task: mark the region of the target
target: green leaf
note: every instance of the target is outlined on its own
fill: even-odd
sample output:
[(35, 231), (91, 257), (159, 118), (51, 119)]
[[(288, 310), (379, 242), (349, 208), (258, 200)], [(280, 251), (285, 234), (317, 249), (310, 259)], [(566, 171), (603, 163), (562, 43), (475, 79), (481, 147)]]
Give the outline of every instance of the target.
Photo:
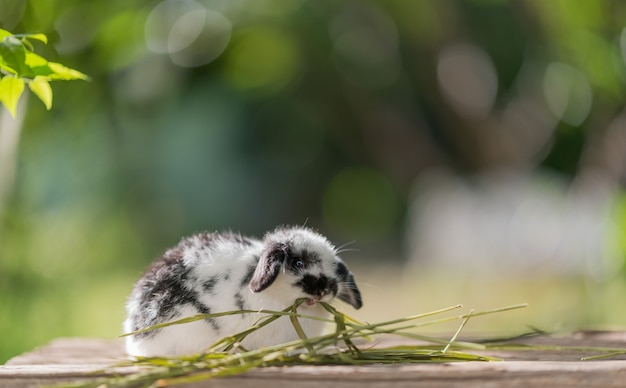
[(10, 32), (3, 29), (0, 29), (0, 40), (5, 39), (3, 38), (10, 36), (14, 36)]
[(49, 83), (46, 79), (40, 77), (36, 77), (33, 81), (28, 84), (29, 88), (44, 104), (47, 110), (50, 110), (52, 106), (52, 101), (53, 97), (52, 90)]
[(32, 48), (28, 39), (34, 39), (47, 43), (47, 37), (43, 34), (35, 34), (13, 35), (7, 31), (0, 29), (0, 69), (13, 75), (19, 78), (35, 78), (39, 76), (47, 77), (50, 80), (88, 80), (89, 78), (84, 74), (78, 71), (65, 66), (59, 63), (49, 62), (43, 57), (33, 52), (29, 47)]
[(32, 42), (33, 40), (37, 40), (42, 42), (47, 45), (48, 40), (46, 35), (41, 33), (38, 34), (16, 34), (13, 36), (19, 39), (20, 39), (24, 46), (30, 51), (34, 51), (34, 46), (33, 48)]
[(58, 63), (52, 62), (48, 62), (48, 67), (54, 72), (48, 77), (52, 80), (88, 80), (89, 78), (88, 76), (76, 70), (70, 68)]
[(28, 68), (28, 72), (24, 76), (30, 77), (43, 76), (49, 76), (55, 73), (50, 67), (49, 63), (46, 59), (32, 52), (27, 51), (25, 55), (25, 64)]
[(24, 83), (21, 79), (10, 76), (4, 76), (0, 81), (0, 100), (5, 106), (9, 111), (14, 118), (16, 115), (17, 104), (22, 93), (24, 89)]
[(18, 76), (21, 76), (29, 70), (25, 63), (26, 50), (21, 41), (13, 36), (5, 36), (0, 43), (0, 68)]
[(37, 33), (39, 34), (27, 34), (23, 35), (24, 37), (28, 39), (32, 39), (40, 41), (47, 45), (48, 41), (48, 40), (46, 35), (42, 33)]

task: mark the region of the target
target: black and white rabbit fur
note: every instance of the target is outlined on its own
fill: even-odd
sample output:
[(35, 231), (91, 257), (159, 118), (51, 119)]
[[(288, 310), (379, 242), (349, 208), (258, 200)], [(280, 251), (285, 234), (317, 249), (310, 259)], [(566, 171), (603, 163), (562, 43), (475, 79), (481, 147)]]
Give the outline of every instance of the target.
[[(127, 317), (123, 326), (127, 333), (146, 327), (202, 313), (208, 314), (236, 310), (283, 310), (299, 298), (308, 298), (299, 309), (305, 315), (328, 317), (327, 313), (316, 301), (329, 302), (336, 297), (358, 309), (362, 306), (361, 296), (352, 274), (338, 256), (335, 248), (324, 236), (302, 227), (282, 227), (266, 234), (261, 241), (232, 233), (204, 233), (181, 239), (180, 243), (154, 262), (136, 284), (127, 302)], [(200, 353), (223, 337), (245, 330), (258, 321), (263, 316), (255, 313), (247, 313), (197, 321), (168, 327), (128, 336), (126, 344), (127, 353), (134, 356), (161, 356)], [(242, 343), (243, 348), (252, 349), (299, 339), (288, 317), (282, 317), (271, 324), (247, 336)], [(308, 337), (322, 334), (325, 322), (302, 318), (300, 322)]]

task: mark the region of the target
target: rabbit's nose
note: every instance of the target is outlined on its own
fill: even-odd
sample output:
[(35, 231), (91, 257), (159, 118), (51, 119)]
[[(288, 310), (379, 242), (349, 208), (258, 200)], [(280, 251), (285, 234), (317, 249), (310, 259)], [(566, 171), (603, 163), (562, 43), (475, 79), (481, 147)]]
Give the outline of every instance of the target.
[(335, 295), (337, 292), (337, 282), (323, 275), (319, 276), (319, 277), (311, 275), (305, 275), (296, 285), (300, 286), (303, 291), (308, 294), (321, 298), (329, 294)]

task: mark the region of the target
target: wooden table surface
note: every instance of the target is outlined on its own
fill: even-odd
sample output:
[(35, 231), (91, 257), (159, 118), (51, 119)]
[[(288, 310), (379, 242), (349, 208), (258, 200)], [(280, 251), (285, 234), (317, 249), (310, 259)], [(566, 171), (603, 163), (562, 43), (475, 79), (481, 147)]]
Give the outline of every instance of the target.
[[(481, 354), (499, 357), (504, 361), (486, 362), (458, 362), (435, 364), (415, 364), (356, 366), (305, 366), (260, 368), (241, 375), (215, 379), (187, 385), (183, 387), (277, 387), (288, 386), (293, 388), (320, 387), (346, 388), (351, 387), (413, 387), (417, 386), (440, 387), (460, 386), (467, 387), (593, 387), (626, 386), (626, 356), (593, 361), (581, 361), (582, 357), (598, 354), (587, 350), (577, 350), (570, 347), (605, 347), (626, 348), (626, 332), (595, 332), (579, 332), (562, 336), (541, 336), (515, 340), (515, 343), (567, 346), (567, 349), (534, 350), (485, 351)], [(135, 367), (111, 369), (111, 365), (125, 358), (121, 341), (86, 338), (61, 338), (47, 345), (11, 359), (6, 365), (0, 367), (0, 387), (30, 387), (75, 381), (120, 373), (132, 373)]]

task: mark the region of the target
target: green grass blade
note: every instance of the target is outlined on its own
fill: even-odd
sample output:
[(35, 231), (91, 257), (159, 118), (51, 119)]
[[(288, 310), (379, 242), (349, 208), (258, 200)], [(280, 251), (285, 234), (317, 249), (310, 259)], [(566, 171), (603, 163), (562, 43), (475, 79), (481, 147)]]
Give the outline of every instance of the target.
[[(313, 317), (298, 313), (298, 308), (305, 299), (299, 299), (282, 311), (260, 310), (231, 311), (213, 314), (200, 314), (147, 328), (125, 335), (131, 335), (172, 325), (186, 323), (204, 319), (251, 313), (263, 315), (254, 325), (247, 329), (221, 339), (203, 354), (169, 358), (139, 358), (135, 361), (122, 364), (142, 367), (140, 372), (125, 376), (89, 381), (75, 387), (119, 386), (117, 387), (168, 385), (197, 382), (211, 378), (234, 375), (259, 367), (301, 365), (359, 365), (413, 363), (431, 363), (473, 361), (493, 361), (497, 358), (467, 353), (457, 350), (462, 348), (479, 350), (496, 349), (503, 344), (478, 344), (456, 341), (459, 335), (470, 318), (522, 308), (527, 305), (517, 305), (447, 317), (418, 321), (458, 309), (461, 304), (421, 314), (375, 323), (364, 323), (350, 317), (325, 303), (319, 303), (331, 315), (331, 319)], [(298, 340), (248, 351), (241, 346), (241, 342), (250, 334), (284, 316), (288, 316), (298, 336)], [(369, 339), (379, 335), (391, 335), (425, 341), (426, 345), (409, 345), (385, 347), (358, 348), (354, 341), (358, 339)], [(448, 341), (410, 332), (424, 326), (447, 322), (461, 319), (459, 327)], [(328, 334), (308, 338), (300, 323), (300, 319), (315, 319), (335, 323), (334, 331)], [(613, 352), (617, 354), (618, 349), (604, 349), (605, 353)]]
[[(463, 319), (457, 330), (454, 334), (450, 340), (446, 345), (442, 351), (442, 353), (446, 353), (450, 347), (456, 340), (461, 331), (469, 320), (470, 316), (469, 315), (464, 318)], [(470, 314), (473, 313), (473, 309), (472, 311), (471, 309)]]

